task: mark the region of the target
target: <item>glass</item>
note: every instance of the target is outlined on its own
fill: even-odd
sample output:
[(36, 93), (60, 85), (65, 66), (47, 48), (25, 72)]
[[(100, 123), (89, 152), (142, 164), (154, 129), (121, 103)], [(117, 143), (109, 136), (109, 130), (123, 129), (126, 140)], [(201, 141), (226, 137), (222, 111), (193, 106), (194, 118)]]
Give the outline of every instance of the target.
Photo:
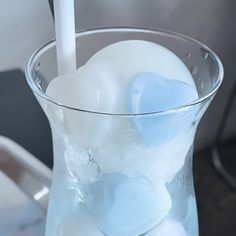
[[(54, 156), (53, 181), (50, 197), (46, 235), (51, 236), (77, 235), (102, 236), (156, 236), (163, 235), (198, 236), (198, 219), (192, 173), (192, 159), (194, 136), (199, 122), (221, 84), (223, 79), (223, 67), (218, 57), (208, 48), (202, 44), (190, 38), (171, 32), (131, 28), (111, 28), (87, 31), (78, 33), (76, 37), (78, 67), (84, 65), (91, 56), (101, 49), (113, 43), (124, 40), (135, 39), (150, 41), (161, 45), (171, 50), (183, 61), (191, 73), (195, 82), (199, 99), (189, 104), (169, 110), (157, 112), (138, 114), (111, 114), (94, 111), (84, 110), (58, 103), (46, 95), (47, 86), (57, 76), (56, 43), (51, 42), (41, 48), (31, 57), (26, 72), (28, 82), (49, 120), (53, 136)], [(155, 140), (155, 145), (149, 146), (142, 142), (133, 124), (137, 124), (143, 128), (147, 139)], [(150, 129), (146, 132), (146, 123)]]

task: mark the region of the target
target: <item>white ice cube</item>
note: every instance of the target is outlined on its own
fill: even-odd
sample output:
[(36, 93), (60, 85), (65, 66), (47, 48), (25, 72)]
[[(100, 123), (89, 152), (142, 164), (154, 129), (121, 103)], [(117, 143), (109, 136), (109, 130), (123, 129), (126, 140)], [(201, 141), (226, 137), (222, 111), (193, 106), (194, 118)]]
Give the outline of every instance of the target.
[(102, 180), (96, 183), (92, 184), (90, 189), (91, 195), (87, 204), (89, 210), (94, 216), (103, 232), (107, 235), (118, 236), (136, 236), (144, 233), (151, 229), (162, 221), (170, 211), (172, 203), (170, 196), (163, 181), (159, 180), (154, 184), (143, 178), (128, 178), (127, 176), (120, 174), (111, 174), (103, 176)]
[(194, 87), (196, 87), (191, 74), (185, 65), (173, 52), (166, 48), (158, 44), (149, 41), (139, 40), (127, 40), (125, 41), (121, 41), (110, 45), (102, 49), (95, 54), (90, 59), (86, 64), (96, 64), (102, 62), (108, 62), (116, 64), (119, 68), (119, 71), (123, 73), (123, 76), (127, 83), (129, 79), (130, 79), (136, 74), (142, 72), (149, 72), (156, 73), (162, 77), (175, 80), (182, 81)]
[(56, 78), (49, 84), (46, 94), (58, 103), (72, 108), (79, 109), (79, 111), (65, 108), (57, 108), (62, 109), (63, 119), (61, 126), (64, 126), (65, 137), (67, 134), (71, 137), (75, 138), (78, 142), (86, 147), (98, 147), (102, 143), (104, 143), (112, 126), (111, 117), (90, 112), (110, 113), (114, 113), (122, 106), (118, 99), (120, 97), (120, 93), (119, 78), (120, 80), (119, 72), (109, 64), (99, 63), (95, 65), (87, 65), (80, 68), (73, 74)]
[(94, 65), (86, 65), (81, 67), (76, 71), (69, 75), (58, 77), (51, 81), (47, 89), (47, 95), (53, 99), (57, 102), (63, 105), (77, 109), (98, 112), (112, 113), (117, 107), (117, 97), (119, 94), (119, 85), (120, 75), (116, 68), (110, 63), (99, 63), (99, 62)]
[(164, 222), (159, 225), (154, 229), (145, 235), (148, 236), (190, 236), (192, 235), (188, 235), (185, 229), (181, 223), (176, 221), (173, 219), (166, 219)]

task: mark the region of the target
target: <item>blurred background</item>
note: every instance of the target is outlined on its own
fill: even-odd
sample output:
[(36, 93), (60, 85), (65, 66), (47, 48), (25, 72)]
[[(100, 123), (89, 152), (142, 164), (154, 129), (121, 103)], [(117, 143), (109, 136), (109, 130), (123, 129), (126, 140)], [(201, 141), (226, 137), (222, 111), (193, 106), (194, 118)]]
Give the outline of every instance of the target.
[[(216, 143), (221, 152), (222, 162), (228, 172), (233, 176), (236, 172), (236, 124), (236, 100), (233, 101), (234, 88), (236, 81), (236, 14), (236, 0), (230, 0), (112, 0), (77, 0), (76, 5), (76, 25), (77, 31), (88, 29), (115, 26), (125, 26), (153, 28), (161, 28), (177, 32), (194, 38), (202, 42), (214, 50), (222, 60), (225, 70), (225, 80), (218, 94), (201, 122), (197, 135), (196, 142), (194, 170), (195, 176), (200, 219), (201, 236), (218, 236), (223, 235), (236, 236), (236, 225), (233, 221), (236, 214), (236, 194), (217, 172), (213, 165), (211, 151)], [(32, 0), (28, 1), (22, 0), (0, 0), (0, 129), (0, 135), (9, 137), (27, 149), (48, 166), (53, 166), (51, 135), (47, 120), (41, 109), (25, 81), (24, 69), (31, 54), (41, 45), (55, 38), (54, 33), (52, 1), (42, 0)], [(229, 101), (232, 101), (230, 105), (230, 112), (226, 113)], [(227, 118), (222, 126), (222, 120), (224, 116)], [(222, 131), (219, 135), (220, 126)]]

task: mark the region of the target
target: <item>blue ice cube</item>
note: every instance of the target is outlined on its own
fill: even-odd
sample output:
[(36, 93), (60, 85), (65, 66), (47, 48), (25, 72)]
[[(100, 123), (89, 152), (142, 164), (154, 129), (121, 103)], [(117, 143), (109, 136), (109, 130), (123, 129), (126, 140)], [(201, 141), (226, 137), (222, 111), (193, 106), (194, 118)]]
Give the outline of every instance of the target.
[(155, 186), (150, 182), (142, 177), (136, 178), (131, 178), (119, 173), (115, 174), (107, 174), (103, 176), (101, 181), (91, 185), (91, 193), (92, 199), (88, 204), (89, 211), (92, 213), (102, 231), (107, 235), (118, 236), (135, 236), (140, 235), (150, 230), (162, 220), (168, 213), (171, 207), (171, 200), (164, 183), (161, 180), (159, 185)]
[(181, 111), (164, 114), (156, 114), (154, 113), (173, 109), (188, 104), (199, 98), (196, 89), (184, 82), (175, 80), (169, 80), (157, 74), (149, 72), (141, 72), (132, 78), (129, 84), (128, 93), (128, 111), (135, 114), (146, 113), (153, 113), (152, 115), (146, 116), (135, 116), (134, 121), (135, 125), (142, 137), (145, 143), (149, 145), (154, 145), (163, 144), (185, 131), (193, 123), (195, 116), (195, 109), (189, 108)]

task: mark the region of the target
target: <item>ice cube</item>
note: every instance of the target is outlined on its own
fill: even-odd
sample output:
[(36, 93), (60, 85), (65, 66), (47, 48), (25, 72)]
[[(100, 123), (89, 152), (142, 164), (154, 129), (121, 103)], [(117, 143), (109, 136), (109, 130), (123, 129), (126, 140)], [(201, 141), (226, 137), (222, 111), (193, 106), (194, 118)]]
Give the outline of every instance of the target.
[(75, 138), (78, 142), (86, 147), (97, 147), (104, 143), (111, 128), (112, 119), (108, 116), (102, 116), (104, 115), (83, 111), (83, 110), (103, 113), (114, 113), (120, 109), (122, 101), (120, 98), (120, 93), (119, 78), (120, 80), (119, 72), (109, 64), (98, 63), (97, 65), (87, 65), (80, 68), (73, 74), (66, 76), (55, 78), (49, 85), (46, 92), (47, 95), (58, 103), (70, 107), (81, 110), (80, 111), (64, 108), (63, 111), (63, 124), (60, 126), (65, 126), (64, 134)]
[(55, 78), (49, 85), (46, 94), (57, 102), (64, 105), (78, 109), (96, 112), (113, 113), (117, 107), (118, 103), (117, 98), (119, 94), (119, 84), (120, 76), (118, 70), (110, 64), (98, 63), (95, 65), (86, 65), (81, 67), (75, 72), (69, 75)]
[(161, 76), (161, 77), (175, 80), (182, 81), (188, 84), (193, 87), (196, 87), (191, 74), (188, 69), (185, 65), (173, 52), (166, 48), (158, 44), (149, 41), (139, 40), (127, 40), (123, 41), (117, 42), (106, 47), (97, 52), (96, 54), (91, 57), (87, 64), (96, 64), (102, 62), (110, 62), (114, 63), (119, 67), (119, 71), (123, 73), (123, 78), (127, 81), (135, 75), (143, 71), (155, 73)]
[(169, 194), (163, 181), (159, 180), (154, 185), (143, 177), (130, 178), (118, 173), (116, 174), (108, 174), (104, 175), (101, 181), (91, 185), (91, 197), (89, 198), (88, 207), (98, 222), (98, 224), (103, 232), (107, 235), (118, 236), (135, 236), (140, 235), (146, 232), (162, 221), (170, 211), (172, 203)]
[[(127, 124), (125, 131), (124, 131), (126, 135), (117, 134), (117, 139), (115, 135), (107, 142), (107, 146), (99, 150), (99, 154), (95, 155), (98, 163), (102, 170), (109, 173), (116, 172), (122, 173), (131, 177), (142, 175), (154, 182), (160, 178), (167, 182), (171, 182), (175, 176), (183, 167), (188, 153), (193, 143), (195, 132), (195, 128), (193, 127), (186, 132), (182, 134), (182, 136), (172, 140), (164, 145), (160, 146), (146, 146), (142, 144), (133, 142), (136, 138), (134, 132)], [(123, 129), (119, 129), (121, 133)]]
[[(134, 76), (131, 80), (129, 84), (128, 100), (130, 113), (134, 113), (134, 114), (158, 112), (170, 110), (190, 103), (194, 101), (198, 98), (198, 94), (194, 88), (184, 82), (175, 80), (170, 80), (163, 77), (158, 74), (147, 72), (143, 72)], [(146, 116), (142, 116), (135, 118), (135, 124), (144, 141), (148, 145), (162, 145), (189, 129), (195, 117), (195, 110), (188, 109), (188, 110), (179, 112), (171, 113), (165, 115), (159, 114)]]
[(64, 220), (62, 224), (58, 227), (58, 231), (56, 236), (104, 236), (104, 234), (100, 231), (93, 218), (85, 211), (79, 210), (80, 211), (76, 214), (72, 214), (68, 219)]
[(193, 235), (188, 235), (185, 229), (181, 223), (176, 221), (173, 219), (166, 219), (166, 220), (151, 231), (145, 235), (148, 236), (191, 236)]

